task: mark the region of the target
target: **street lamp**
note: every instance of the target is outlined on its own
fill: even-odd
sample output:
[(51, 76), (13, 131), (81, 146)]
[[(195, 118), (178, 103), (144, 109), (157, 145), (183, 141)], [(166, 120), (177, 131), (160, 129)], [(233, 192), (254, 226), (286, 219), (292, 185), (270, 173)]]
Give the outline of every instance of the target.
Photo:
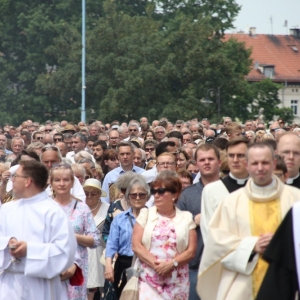
[(85, 27), (86, 23), (86, 4), (85, 0), (82, 0), (82, 90), (81, 109), (81, 120), (82, 122), (86, 122), (86, 113), (85, 94), (86, 88), (85, 77), (85, 73), (86, 53), (86, 31)]
[(220, 97), (220, 87), (218, 87), (217, 90), (213, 88), (209, 89), (207, 92), (206, 98), (201, 100), (202, 103), (210, 104), (213, 103), (210, 99), (209, 101), (209, 95), (212, 91), (213, 92), (216, 94), (216, 101), (218, 108), (218, 121), (220, 121), (220, 112), (221, 108)]

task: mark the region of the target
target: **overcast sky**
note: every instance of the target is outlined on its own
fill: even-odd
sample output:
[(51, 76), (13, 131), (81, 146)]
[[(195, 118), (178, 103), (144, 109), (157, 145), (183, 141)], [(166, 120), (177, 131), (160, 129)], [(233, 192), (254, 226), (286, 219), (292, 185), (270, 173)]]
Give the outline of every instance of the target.
[(250, 27), (256, 27), (256, 34), (271, 34), (271, 23), (270, 19), (272, 15), (273, 25), (273, 34), (287, 34), (287, 28), (283, 27), (285, 20), (289, 21), (288, 22), (288, 29), (292, 27), (298, 26), (300, 29), (300, 0), (236, 0), (237, 4), (241, 5), (242, 7), (234, 23), (235, 28), (236, 26), (236, 31), (242, 30), (248, 32)]

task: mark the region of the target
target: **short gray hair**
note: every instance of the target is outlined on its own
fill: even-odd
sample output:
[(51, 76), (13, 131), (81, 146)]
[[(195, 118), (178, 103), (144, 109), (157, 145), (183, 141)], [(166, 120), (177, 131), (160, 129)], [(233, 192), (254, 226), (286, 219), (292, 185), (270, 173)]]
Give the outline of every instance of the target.
[(83, 134), (79, 132), (74, 134), (73, 133), (72, 138), (79, 138), (82, 143), (87, 143), (87, 137)]
[(148, 201), (151, 195), (150, 192), (150, 188), (145, 179), (142, 175), (138, 174), (135, 175), (138, 175), (131, 179), (126, 190), (125, 197), (126, 200), (129, 201), (129, 195), (133, 187), (137, 187), (144, 190), (146, 192), (147, 196), (147, 201)]
[(116, 150), (119, 155), (119, 151), (120, 147), (130, 147), (132, 152), (134, 153), (136, 147), (131, 143), (126, 141), (121, 141), (123, 142), (120, 142), (117, 146)]
[(119, 176), (115, 183), (115, 186), (120, 190), (125, 189), (127, 190), (130, 181), (135, 178), (138, 174), (132, 171), (129, 171)]

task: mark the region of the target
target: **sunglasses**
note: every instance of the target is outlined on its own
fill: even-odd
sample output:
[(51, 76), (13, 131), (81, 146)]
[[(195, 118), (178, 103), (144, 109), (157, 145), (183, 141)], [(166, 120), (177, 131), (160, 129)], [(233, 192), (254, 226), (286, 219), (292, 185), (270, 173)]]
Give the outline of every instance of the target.
[(138, 130), (136, 129), (129, 129), (130, 132), (136, 132)]
[(43, 140), (43, 137), (36, 137), (37, 140)]
[(62, 140), (62, 138), (54, 138), (54, 140), (53, 138), (54, 142), (61, 142)]
[(153, 148), (145, 148), (146, 153), (147, 152), (150, 152), (155, 150), (154, 146)]
[(147, 195), (146, 193), (130, 193), (129, 195), (131, 199), (137, 199), (138, 196), (139, 198), (140, 199), (145, 199)]
[(173, 192), (169, 189), (165, 188), (159, 188), (157, 189), (151, 188), (150, 191), (152, 195), (155, 195), (157, 193), (160, 195), (162, 195), (166, 192), (171, 192), (171, 193)]
[(46, 130), (43, 131), (47, 132), (51, 132), (53, 130), (48, 130), (50, 129)]

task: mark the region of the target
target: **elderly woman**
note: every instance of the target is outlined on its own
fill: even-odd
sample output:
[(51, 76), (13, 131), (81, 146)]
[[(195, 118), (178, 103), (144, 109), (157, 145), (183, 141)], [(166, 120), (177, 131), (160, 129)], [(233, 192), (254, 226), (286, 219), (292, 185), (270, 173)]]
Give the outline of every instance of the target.
[(128, 186), (129, 186), (130, 181), (136, 177), (140, 177), (135, 173), (131, 171), (125, 173), (118, 177), (117, 181), (114, 184), (116, 187), (120, 192), (121, 193), (119, 199), (110, 204), (107, 214), (103, 229), (102, 237), (105, 242), (107, 242), (108, 237), (110, 230), (111, 224), (113, 220), (114, 217), (118, 214), (129, 209), (130, 207), (130, 201), (128, 201), (128, 198), (125, 198), (126, 191)]
[[(86, 203), (90, 209), (92, 213), (95, 223), (101, 235), (102, 234), (102, 230), (105, 219), (109, 205), (105, 202), (101, 202), (101, 196), (106, 196), (106, 192), (101, 189), (101, 183), (96, 179), (87, 179), (84, 184), (83, 187), (86, 197)], [(88, 299), (93, 300), (95, 292), (100, 291), (100, 295), (104, 286), (104, 266), (100, 262), (99, 258), (101, 257), (103, 250), (103, 245), (100, 244), (100, 246), (94, 249), (88, 249), (88, 279), (87, 283), (88, 293)]]
[(71, 167), (74, 173), (74, 176), (76, 176), (82, 186), (84, 182), (85, 182), (87, 174), (86, 175), (86, 170), (83, 165), (75, 163), (70, 165), (72, 166)]
[(196, 234), (195, 229), (196, 225), (193, 221), (191, 213), (182, 211), (174, 206), (180, 194), (182, 185), (176, 173), (172, 171), (167, 170), (160, 173), (152, 184), (151, 193), (154, 197), (155, 206), (148, 209), (142, 209), (140, 214), (136, 221), (132, 239), (132, 246), (133, 250), (140, 260), (142, 264), (143, 271), (140, 275), (139, 286), (139, 299), (188, 299), (189, 295), (189, 279), (188, 262), (194, 257), (196, 248)]
[[(126, 283), (126, 278), (121, 276), (124, 270), (130, 267), (132, 262), (133, 253), (131, 244), (133, 227), (139, 214), (141, 209), (144, 208), (146, 203), (150, 196), (150, 189), (144, 178), (140, 175), (138, 175), (130, 181), (125, 194), (125, 197), (130, 204), (130, 208), (124, 212), (117, 215), (112, 222), (106, 248), (106, 261), (105, 278), (113, 282), (117, 298), (119, 298)], [(118, 257), (115, 263), (114, 270), (112, 266), (112, 260), (116, 253), (118, 253)]]
[[(68, 296), (70, 300), (86, 300), (87, 296), (88, 262), (88, 253), (87, 248), (95, 248), (99, 246), (100, 242), (100, 236), (94, 221), (91, 211), (87, 205), (72, 196), (70, 192), (74, 182), (74, 174), (70, 166), (66, 164), (58, 164), (53, 166), (50, 173), (50, 183), (55, 195), (54, 200), (60, 205), (67, 215), (74, 230), (78, 246), (77, 247), (77, 251), (80, 257), (82, 263), (81, 267), (83, 272), (84, 282), (82, 286), (74, 286), (68, 285)], [(68, 272), (74, 271), (68, 269)]]

